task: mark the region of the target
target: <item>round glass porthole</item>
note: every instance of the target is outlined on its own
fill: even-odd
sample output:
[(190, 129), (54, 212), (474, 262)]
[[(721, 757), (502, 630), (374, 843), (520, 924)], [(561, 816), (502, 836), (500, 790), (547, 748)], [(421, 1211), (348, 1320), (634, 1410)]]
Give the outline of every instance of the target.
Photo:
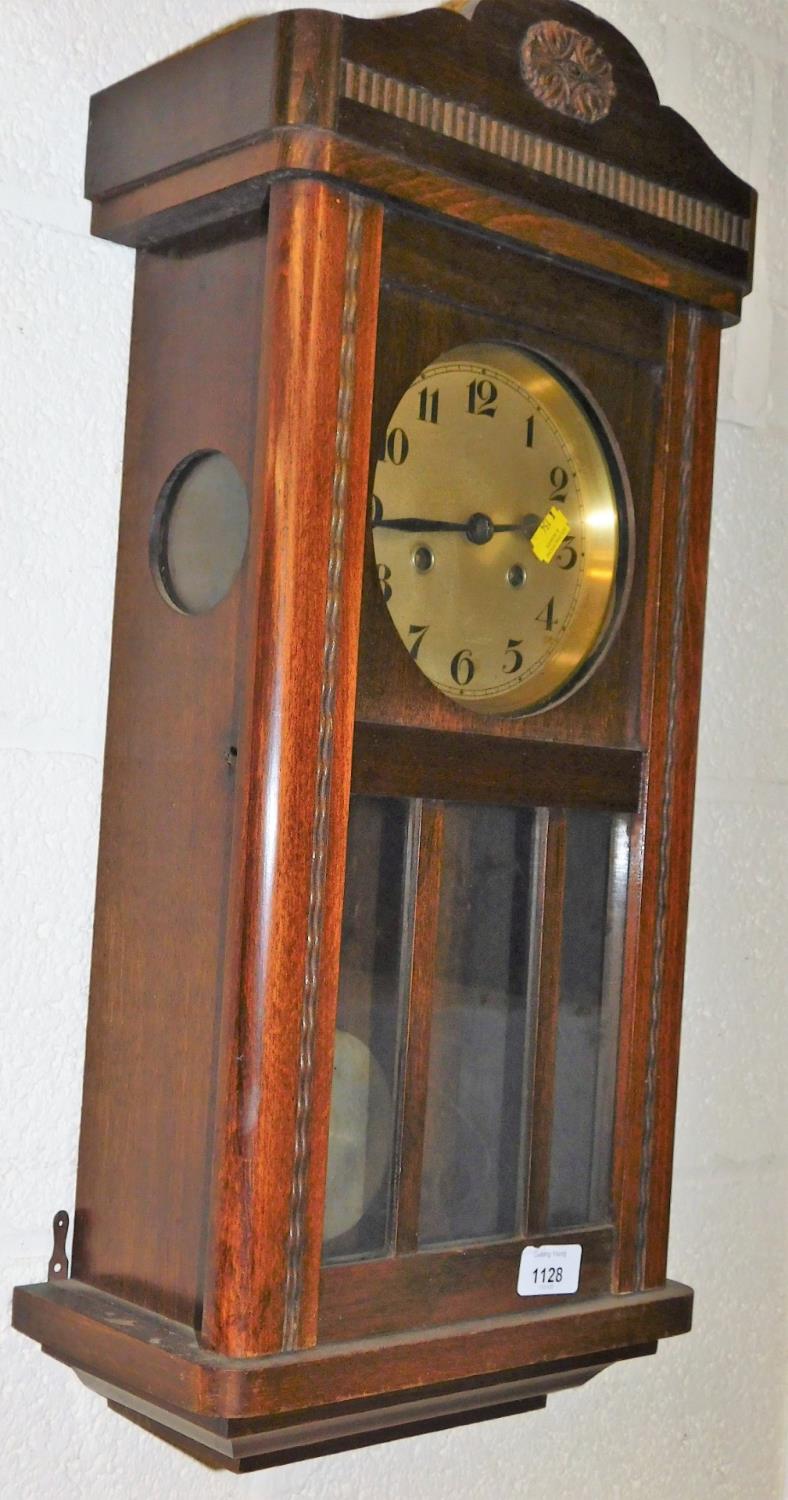
[(165, 600), (178, 611), (189, 614), (202, 614), (214, 608), (230, 591), (244, 558), (249, 534), (249, 505), (246, 487), (234, 464), (222, 452), (205, 451), (190, 455), (174, 468), (162, 489), (155, 510), (151, 537), (150, 558), (155, 581)]

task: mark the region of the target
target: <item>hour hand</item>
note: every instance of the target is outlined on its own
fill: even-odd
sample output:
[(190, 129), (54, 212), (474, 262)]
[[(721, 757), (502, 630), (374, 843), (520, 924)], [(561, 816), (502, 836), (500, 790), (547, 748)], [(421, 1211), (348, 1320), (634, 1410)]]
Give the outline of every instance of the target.
[(403, 517), (394, 519), (382, 519), (373, 523), (376, 528), (391, 529), (413, 533), (438, 532), (466, 532), (468, 523), (456, 523), (443, 520), (414, 517)]
[(419, 534), (431, 532), (465, 532), (467, 528), (467, 522), (453, 522), (444, 520), (419, 517), (399, 517), (388, 519), (378, 512), (373, 515), (372, 524), (373, 528), (390, 529)]

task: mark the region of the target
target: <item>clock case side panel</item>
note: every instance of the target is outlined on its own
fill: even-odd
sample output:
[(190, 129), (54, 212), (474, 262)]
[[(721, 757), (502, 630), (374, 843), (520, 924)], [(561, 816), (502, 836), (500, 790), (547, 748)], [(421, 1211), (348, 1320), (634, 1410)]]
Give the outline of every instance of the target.
[[(258, 1353), (313, 1339), (328, 1109), (338, 924), (349, 777), (376, 305), (379, 208), (326, 184), (302, 180), (273, 184), (267, 228), (233, 225), (219, 246), (188, 242), (167, 255), (141, 255), (138, 274), (109, 734), (73, 1265), (86, 1282), (188, 1323), (224, 1353)], [(190, 451), (213, 446), (233, 456), (251, 494), (252, 523), (245, 566), (229, 598), (204, 617), (178, 614), (158, 594), (148, 564), (148, 537), (155, 498), (170, 469)]]
[(260, 307), (266, 242), (262, 222), (255, 233), (200, 254), (139, 255), (137, 263), (91, 982), (73, 1253), (73, 1274), (161, 1313), (195, 1323), (199, 1319), (206, 1162), (212, 1103), (212, 1063), (233, 805), (238, 724), (237, 673), (249, 570), (243, 566), (228, 596), (211, 612), (197, 616), (175, 612), (157, 590), (149, 560), (149, 541), (157, 496), (172, 470), (190, 453), (214, 448), (233, 460), (252, 499), (253, 407), (260, 353)]

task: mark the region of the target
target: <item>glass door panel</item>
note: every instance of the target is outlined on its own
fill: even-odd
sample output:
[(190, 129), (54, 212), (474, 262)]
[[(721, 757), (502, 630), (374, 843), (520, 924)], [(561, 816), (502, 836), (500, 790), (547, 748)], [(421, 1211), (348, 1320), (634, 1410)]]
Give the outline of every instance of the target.
[(628, 819), (605, 812), (459, 804), (353, 796), (349, 828), (324, 1234), (324, 1261), (330, 1264), (605, 1224), (610, 1217), (610, 1171), (629, 839)]
[(610, 1168), (612, 1148), (614, 1092), (623, 951), (623, 922), (628, 863), (628, 821), (598, 812), (574, 811), (567, 814), (559, 1005), (558, 1010), (548, 1221), (548, 1229), (605, 1222), (610, 1216)]
[(493, 807), (447, 806), (444, 814), (443, 857), (433, 991), (422, 1179), (419, 1245), (428, 1246), (511, 1237), (519, 1232), (522, 1209), (527, 1105), (524, 1087), (530, 1028), (528, 1023), (529, 923), (533, 813), (529, 810)]
[(393, 1163), (398, 1116), (398, 1085), (403, 1018), (407, 1001), (410, 942), (409, 895), (413, 813), (406, 801), (355, 797), (351, 801), (343, 915), (340, 979), (332, 1093), (324, 1234), (324, 1261), (376, 1256), (388, 1249), (392, 1216)]

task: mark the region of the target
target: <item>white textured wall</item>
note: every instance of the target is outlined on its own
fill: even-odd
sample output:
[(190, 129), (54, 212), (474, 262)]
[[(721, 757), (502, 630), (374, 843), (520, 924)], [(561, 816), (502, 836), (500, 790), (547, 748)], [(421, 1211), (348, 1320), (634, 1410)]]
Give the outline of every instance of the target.
[[(583, 1390), (552, 1397), (547, 1411), (248, 1477), (212, 1474), (130, 1427), (7, 1325), (10, 1286), (46, 1276), (52, 1213), (73, 1201), (132, 280), (132, 252), (90, 240), (81, 183), (88, 96), (94, 91), (260, 7), (235, 0), (4, 0), (0, 6), (0, 505), (0, 946), (3, 982), (0, 1098), (5, 1130), (0, 1169), (0, 1256), (4, 1286), (0, 1410), (0, 1492), (11, 1500), (151, 1500), (245, 1495), (304, 1500), (381, 1496), (385, 1500), (492, 1500), (512, 1496), (544, 1500), (777, 1500), (783, 1493), (786, 1201), (785, 869), (785, 815), (786, 633), (786, 283), (786, 11), (781, 0), (600, 0), (599, 10), (628, 33), (654, 72), (662, 99), (686, 114), (724, 160), (761, 190), (756, 294), (748, 300), (742, 328), (725, 337), (670, 1272), (697, 1287), (696, 1326), (692, 1336), (664, 1344), (657, 1358), (612, 1370)], [(381, 13), (391, 6), (347, 4), (359, 13)]]

